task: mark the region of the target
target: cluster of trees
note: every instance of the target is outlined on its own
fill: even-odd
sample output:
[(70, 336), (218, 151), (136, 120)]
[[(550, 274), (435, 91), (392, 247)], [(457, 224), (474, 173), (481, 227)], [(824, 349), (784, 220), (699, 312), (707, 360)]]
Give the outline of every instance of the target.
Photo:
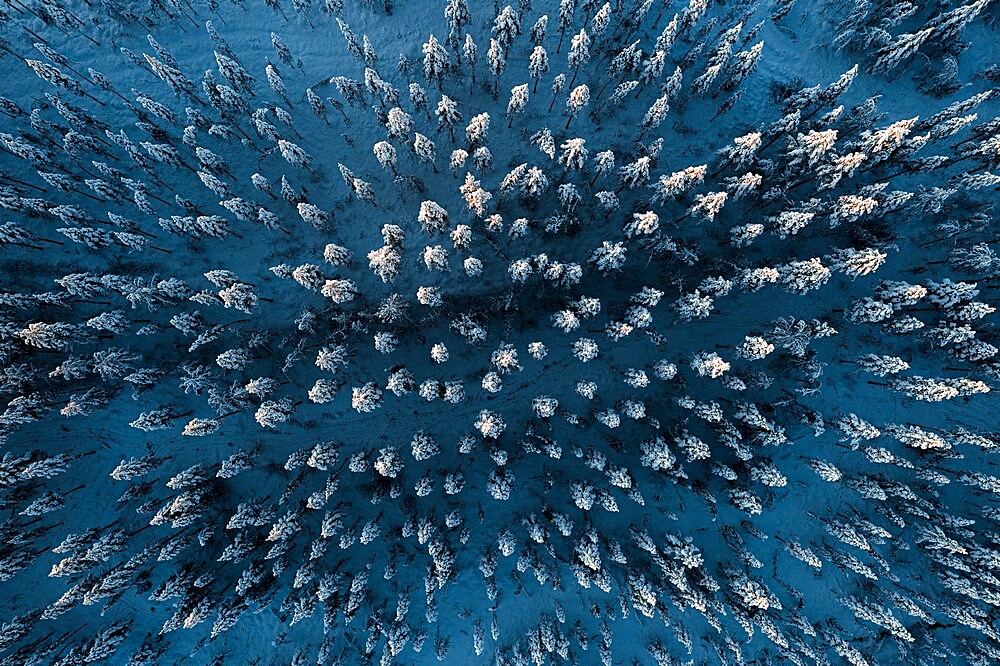
[[(345, 43), (336, 71), (298, 58), (315, 50), (271, 31), (265, 63), (252, 44), (231, 45), (216, 28), (228, 11), (261, 11), (237, 2), (207, 21), (190, 5), (155, 3), (146, 17), (109, 3), (107, 21), (176, 34), (184, 23), (205, 24), (213, 67), (196, 75), (192, 54), (174, 53), (150, 35), (104, 73), (51, 46), (92, 39), (91, 26), (55, 0), (12, 4), (1, 12), (32, 36), (1, 42), (6, 68), (36, 78), (18, 99), (0, 98), (0, 250), (11, 277), (0, 294), (1, 500), (12, 516), (1, 526), (0, 582), (30, 586), (36, 562), (68, 584), (59, 597), (17, 596), (0, 619), (0, 656), (8, 663), (161, 663), (174, 630), (196, 630), (195, 659), (246, 615), (271, 608), (281, 623), (323, 622), (289, 654), (291, 663), (413, 662), (417, 653), (487, 655), (498, 664), (615, 663), (632, 615), (651, 631), (642, 659), (769, 659), (866, 664), (889, 636), (904, 658), (997, 661), (1000, 550), (987, 531), (1000, 525), (1000, 479), (973, 463), (1000, 449), (996, 433), (957, 408), (982, 409), (1000, 370), (991, 296), (1000, 270), (990, 223), (1000, 167), (1000, 121), (979, 116), (997, 105), (992, 88), (956, 80), (964, 30), (986, 10), (986, 0), (926, 12), (915, 6), (857, 3), (832, 43), (863, 60), (826, 85), (799, 88), (776, 81), (773, 105), (749, 110), (741, 97), (767, 98), (757, 67), (794, 3), (732, 10), (698, 0), (679, 6), (652, 0), (521, 0), (515, 5), (445, 0), (442, 27), (389, 60), (391, 44), (352, 31), (347, 3), (265, 0), (284, 29), (316, 39), (335, 23)], [(945, 72), (919, 76), (919, 88), (949, 100), (931, 114), (890, 119), (851, 86), (859, 76), (896, 77), (918, 55), (945, 63)], [(87, 451), (57, 433), (120, 416), (151, 443), (148, 453)], [(221, 460), (177, 443), (221, 441), (235, 422), (259, 434)], [(840, 396), (847, 382), (910, 410), (918, 424)], [(811, 602), (810, 573), (839, 591), (842, 613)], [(482, 574), (483, 597), (456, 597), (454, 582)], [(134, 612), (136, 596), (170, 606), (154, 620)], [(539, 585), (527, 610), (517, 604), (529, 570)], [(766, 534), (753, 521), (768, 510), (781, 531)], [(116, 458), (96, 479), (67, 473), (95, 467)], [(95, 526), (77, 498), (101, 503)], [(847, 501), (822, 504), (828, 483)], [(104, 616), (72, 624), (95, 604)], [(37, 17), (46, 27), (44, 39), (26, 27)], [(716, 147), (714, 122), (732, 137)]]

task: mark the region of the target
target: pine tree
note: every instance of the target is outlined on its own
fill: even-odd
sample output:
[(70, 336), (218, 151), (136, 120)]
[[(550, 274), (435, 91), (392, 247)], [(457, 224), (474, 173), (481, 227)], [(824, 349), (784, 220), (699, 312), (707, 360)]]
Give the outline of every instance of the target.
[(551, 87), (553, 95), (552, 100), (547, 111), (551, 112), (556, 100), (565, 88), (565, 74), (559, 74), (554, 79)]
[(436, 107), (436, 115), (438, 119), (438, 129), (447, 128), (453, 143), (455, 140), (455, 126), (463, 120), (462, 116), (457, 109), (456, 103), (444, 94)]
[(928, 22), (928, 29), (933, 30), (933, 39), (944, 44), (957, 37), (962, 30), (977, 17), (989, 5), (988, 0), (975, 0), (969, 4), (960, 6), (931, 18)]
[(537, 19), (530, 32), (530, 39), (535, 46), (540, 45), (545, 39), (547, 32), (548, 16), (544, 14)]
[(268, 64), (265, 69), (265, 73), (269, 84), (273, 92), (284, 101), (290, 109), (293, 105), (288, 97), (288, 92), (283, 80), (274, 65)]
[(482, 188), (479, 181), (474, 178), (471, 173), (467, 173), (464, 183), (460, 189), (468, 207), (477, 217), (481, 218), (485, 216), (486, 211), (486, 207), (492, 198), (492, 194)]
[(647, 156), (643, 156), (634, 161), (619, 168), (619, 173), (620, 183), (619, 192), (625, 188), (634, 189), (648, 181), (651, 159)]
[[(59, 68), (40, 61), (29, 59), (24, 60), (38, 77), (48, 82), (57, 87), (65, 89), (78, 96), (85, 97), (92, 97), (84, 91), (79, 82), (65, 75)], [(95, 100), (98, 104), (104, 105), (99, 100)]]
[(575, 88), (571, 91), (567, 100), (567, 112), (569, 117), (564, 128), (568, 130), (569, 126), (572, 121), (590, 102), (590, 92), (588, 86), (582, 85)]
[(549, 188), (549, 181), (543, 171), (537, 167), (530, 167), (525, 173), (520, 182), (520, 187), (525, 196), (532, 198), (538, 198)]
[(323, 229), (326, 225), (328, 221), (328, 215), (316, 206), (310, 203), (302, 202), (297, 205), (298, 212), (302, 218), (316, 229)]
[(487, 140), (490, 124), (490, 117), (488, 113), (484, 112), (473, 117), (470, 121), (466, 128), (466, 140), (470, 146), (475, 146), (478, 144), (485, 144)]
[(560, 35), (559, 42), (557, 46), (556, 53), (560, 51), (562, 43), (566, 30), (572, 26), (574, 12), (576, 8), (576, 0), (560, 0), (559, 9), (559, 19), (558, 24)]
[(230, 82), (236, 90), (246, 94), (251, 97), (254, 95), (253, 88), (255, 80), (235, 59), (218, 51), (214, 51), (215, 58), (220, 74)]
[(790, 292), (798, 294), (804, 294), (813, 289), (817, 289), (828, 281), (831, 273), (829, 267), (823, 266), (819, 258), (814, 258), (804, 261), (793, 261), (778, 268), (782, 281)]
[(393, 138), (405, 143), (410, 143), (410, 137), (414, 130), (414, 123), (411, 116), (398, 107), (393, 107), (388, 112), (385, 125), (390, 138)]
[(573, 76), (569, 83), (569, 87), (573, 86), (579, 72), (580, 68), (590, 60), (590, 48), (591, 41), (585, 29), (581, 28), (580, 32), (571, 39), (571, 48), (567, 57), (567, 62), (568, 66), (573, 72)]
[(829, 257), (831, 269), (842, 271), (853, 279), (860, 276), (871, 274), (880, 267), (887, 257), (887, 253), (871, 248), (867, 248), (859, 251), (852, 248), (838, 250)]
[(448, 0), (444, 10), (444, 14), (448, 24), (449, 32), (448, 43), (454, 50), (458, 51), (459, 35), (461, 34), (463, 27), (471, 22), (471, 16), (467, 2), (467, 0)]
[(528, 84), (522, 84), (511, 89), (511, 96), (507, 106), (508, 128), (512, 123), (514, 115), (522, 113), (528, 102)]
[(877, 57), (869, 69), (874, 73), (887, 73), (911, 57), (930, 36), (934, 32), (933, 28), (926, 28), (915, 33), (904, 33), (899, 35), (890, 43), (880, 49), (876, 53)]
[(373, 145), (373, 152), (376, 158), (381, 165), (395, 176), (398, 175), (397, 170), (397, 153), (394, 147), (386, 141), (380, 141)]
[(413, 150), (421, 162), (430, 163), (434, 171), (437, 172), (436, 166), (434, 166), (435, 154), (435, 143), (417, 131), (413, 144)]
[(424, 75), (427, 80), (432, 83), (436, 83), (440, 90), (443, 83), (443, 78), (450, 67), (450, 59), (446, 50), (437, 40), (432, 33), (427, 42), (423, 45), (422, 50), (424, 57), (423, 63), (424, 69)]
[(534, 82), (532, 88), (532, 95), (537, 91), (537, 87), (540, 80), (549, 70), (548, 56), (545, 49), (540, 45), (536, 45), (532, 51), (529, 60), (529, 73)]
[(475, 84), (475, 66), (477, 57), (478, 49), (470, 34), (466, 33), (463, 48), (463, 52), (469, 65), (472, 83)]
[(428, 97), (425, 89), (415, 82), (411, 82), (408, 87), (410, 101), (416, 110), (421, 110), (427, 113)]
[(503, 49), (505, 54), (509, 52), (511, 46), (516, 36), (520, 34), (520, 16), (507, 4), (496, 17), (493, 24), (492, 31), (496, 36), (496, 40)]
[(289, 141), (280, 138), (277, 142), (279, 151), (283, 158), (290, 164), (294, 166), (300, 166), (309, 169), (313, 158), (297, 145)]
[(591, 33), (595, 39), (599, 38), (607, 29), (611, 21), (611, 5), (607, 1), (598, 11), (594, 16), (591, 22)]
[(495, 97), (498, 94), (499, 88), (499, 80), (506, 67), (506, 55), (499, 42), (495, 39), (490, 39), (490, 46), (487, 52), (487, 60), (490, 71), (493, 77), (493, 93)]
[(605, 273), (620, 270), (625, 263), (627, 250), (623, 243), (618, 243), (612, 244), (607, 241), (603, 241), (601, 247), (594, 250), (590, 257), (590, 261), (595, 264), (600, 271)]
[(734, 61), (729, 68), (729, 76), (721, 88), (725, 91), (730, 91), (734, 90), (755, 70), (762, 55), (764, 47), (764, 41), (760, 41), (753, 45), (750, 49), (737, 53)]
[(580, 138), (572, 138), (560, 145), (561, 153), (558, 159), (558, 163), (564, 166), (568, 169), (577, 170), (582, 170), (586, 162), (588, 155), (588, 151), (585, 147), (586, 140)]
[(664, 120), (669, 109), (668, 99), (665, 94), (657, 99), (647, 111), (642, 121), (643, 132), (657, 128)]
[(434, 201), (425, 201), (421, 203), (418, 215), (418, 220), (421, 224), (424, 232), (443, 232), (448, 228), (449, 222), (449, 217), (447, 211)]

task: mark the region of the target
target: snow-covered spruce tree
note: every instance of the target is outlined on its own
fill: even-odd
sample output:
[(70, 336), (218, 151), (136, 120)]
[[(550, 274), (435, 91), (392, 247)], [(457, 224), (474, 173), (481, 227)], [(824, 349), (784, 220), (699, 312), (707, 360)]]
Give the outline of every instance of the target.
[(998, 444), (997, 234), (992, 223), (1000, 176), (995, 9), (987, 0), (928, 3), (744, 3), (554, 0), (346, 3), (341, 0), (119, 4), (7, 2), (0, 25), (5, 87), (0, 102), (0, 315), (0, 503), (6, 509), (0, 571), (6, 605), (0, 641), (2, 663), (382, 663), (996, 663), (998, 479), (989, 469)]

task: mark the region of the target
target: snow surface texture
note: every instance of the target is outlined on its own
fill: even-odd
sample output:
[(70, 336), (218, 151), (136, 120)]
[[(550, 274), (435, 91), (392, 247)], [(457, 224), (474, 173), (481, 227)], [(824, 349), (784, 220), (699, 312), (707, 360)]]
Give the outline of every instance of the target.
[(1000, 282), (996, 212), (1000, 159), (996, 50), (1000, 2), (718, 2), (523, 0), (508, 8), (487, 0), (9, 1), (0, 10), (0, 245), (1, 449), (0, 664), (382, 664), (995, 663), (1000, 659), (999, 409), (991, 386), (1000, 376), (994, 306)]

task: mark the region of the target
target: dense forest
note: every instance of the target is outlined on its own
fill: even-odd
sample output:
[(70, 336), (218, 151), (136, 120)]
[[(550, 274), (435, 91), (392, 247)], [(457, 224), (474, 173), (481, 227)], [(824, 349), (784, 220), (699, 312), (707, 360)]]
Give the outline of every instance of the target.
[(999, 4), (984, 0), (683, 0), (5, 0), (0, 20), (0, 666), (156, 665), (651, 664), (997, 664), (1000, 660), (1000, 406), (991, 390), (1000, 379), (1000, 222)]

